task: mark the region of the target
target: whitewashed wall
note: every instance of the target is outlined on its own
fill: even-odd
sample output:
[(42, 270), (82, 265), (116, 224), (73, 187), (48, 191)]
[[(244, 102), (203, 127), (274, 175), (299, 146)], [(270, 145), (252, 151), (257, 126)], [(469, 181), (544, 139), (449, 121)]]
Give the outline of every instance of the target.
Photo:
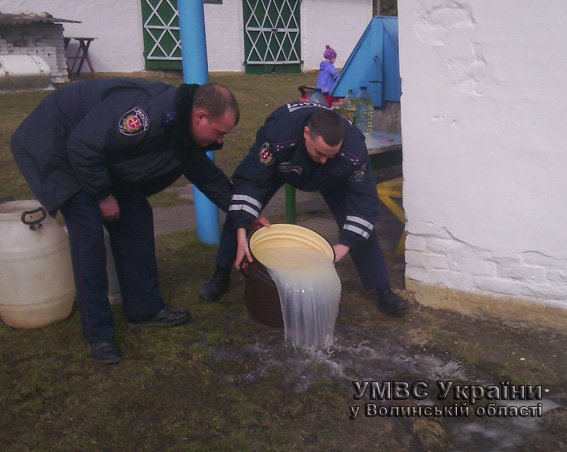
[[(98, 38), (92, 45), (89, 52), (95, 70), (99, 72), (126, 72), (144, 70), (142, 22), (140, 0), (1, 0), (0, 11), (6, 13), (37, 13), (45, 11), (56, 17), (81, 21), (81, 24), (64, 24), (66, 36), (94, 36)], [(305, 70), (318, 69), (326, 43), (330, 44), (338, 53), (336, 67), (342, 67), (372, 17), (372, 0), (303, 0), (301, 6), (301, 50)], [(222, 5), (204, 4), (207, 39), (208, 62), (210, 71), (243, 71), (244, 51), (242, 0), (224, 0)]]
[[(91, 45), (89, 54), (95, 70), (99, 72), (123, 72), (144, 70), (142, 23), (140, 0), (1, 0), (0, 5), (0, 11), (4, 13), (33, 13), (48, 12), (55, 17), (82, 21), (81, 25), (64, 23), (65, 36), (92, 36), (97, 38)], [(88, 70), (85, 63), (83, 71)]]
[(301, 29), (302, 57), (304, 61), (304, 70), (311, 70), (318, 69), (325, 49), (325, 45), (329, 45), (337, 51), (336, 67), (343, 67), (362, 34), (372, 18), (372, 0), (303, 0), (301, 6)]
[(500, 300), (522, 300), (548, 307), (567, 307), (567, 179), (565, 175), (567, 167), (567, 82), (567, 29), (564, 23), (567, 12), (567, 1), (550, 0), (539, 6), (528, 0), (501, 0), (497, 2), (479, 2), (471, 0), (404, 0), (399, 3), (400, 58), (403, 95), (401, 101), (404, 150), (404, 206), (407, 217), (406, 280), (446, 287), (469, 293), (496, 295)]
[(244, 71), (244, 64), (243, 12), (241, 0), (223, 0), (223, 5), (205, 4), (204, 8), (208, 61), (209, 71)]

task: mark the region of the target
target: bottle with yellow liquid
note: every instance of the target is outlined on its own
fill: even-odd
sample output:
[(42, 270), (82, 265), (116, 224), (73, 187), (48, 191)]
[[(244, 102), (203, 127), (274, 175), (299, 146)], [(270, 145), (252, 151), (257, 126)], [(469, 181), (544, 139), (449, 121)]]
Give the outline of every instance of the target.
[(342, 100), (333, 104), (333, 109), (339, 114), (347, 119), (352, 123), (356, 122), (355, 121), (356, 103), (356, 97), (355, 97), (352, 89), (349, 89), (346, 97)]

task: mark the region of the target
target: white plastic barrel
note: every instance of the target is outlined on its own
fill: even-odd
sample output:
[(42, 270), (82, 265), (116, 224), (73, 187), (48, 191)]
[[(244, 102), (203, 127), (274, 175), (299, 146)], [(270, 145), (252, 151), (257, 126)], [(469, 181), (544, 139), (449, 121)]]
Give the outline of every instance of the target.
[(50, 87), (51, 67), (44, 59), (36, 55), (17, 55), (11, 54), (9, 55), (0, 55), (0, 90), (46, 89)]
[(75, 296), (75, 291), (68, 238), (62, 229), (45, 211), (38, 202), (29, 201), (16, 201), (0, 204), (0, 316), (5, 324), (17, 328), (39, 328), (67, 318), (71, 312)]

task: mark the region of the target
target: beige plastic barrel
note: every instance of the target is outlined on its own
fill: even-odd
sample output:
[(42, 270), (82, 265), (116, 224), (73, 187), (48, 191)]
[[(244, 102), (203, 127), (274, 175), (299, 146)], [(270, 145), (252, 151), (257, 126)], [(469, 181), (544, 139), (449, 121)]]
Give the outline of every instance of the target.
[(0, 204), (0, 316), (5, 324), (18, 328), (34, 328), (43, 327), (68, 317), (71, 312), (75, 295), (75, 289), (71, 264), (69, 243), (66, 234), (50, 216), (46, 214), (37, 201), (15, 201)]

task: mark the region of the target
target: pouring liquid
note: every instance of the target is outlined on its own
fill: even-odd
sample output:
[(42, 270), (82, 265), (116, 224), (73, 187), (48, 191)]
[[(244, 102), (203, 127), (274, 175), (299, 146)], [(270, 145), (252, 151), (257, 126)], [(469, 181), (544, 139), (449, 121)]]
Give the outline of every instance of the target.
[(284, 324), (285, 339), (286, 343), (300, 348), (329, 346), (332, 341), (341, 293), (341, 284), (333, 263), (325, 254), (311, 249), (295, 248), (272, 248), (258, 251), (255, 256), (267, 269), (278, 289)]

